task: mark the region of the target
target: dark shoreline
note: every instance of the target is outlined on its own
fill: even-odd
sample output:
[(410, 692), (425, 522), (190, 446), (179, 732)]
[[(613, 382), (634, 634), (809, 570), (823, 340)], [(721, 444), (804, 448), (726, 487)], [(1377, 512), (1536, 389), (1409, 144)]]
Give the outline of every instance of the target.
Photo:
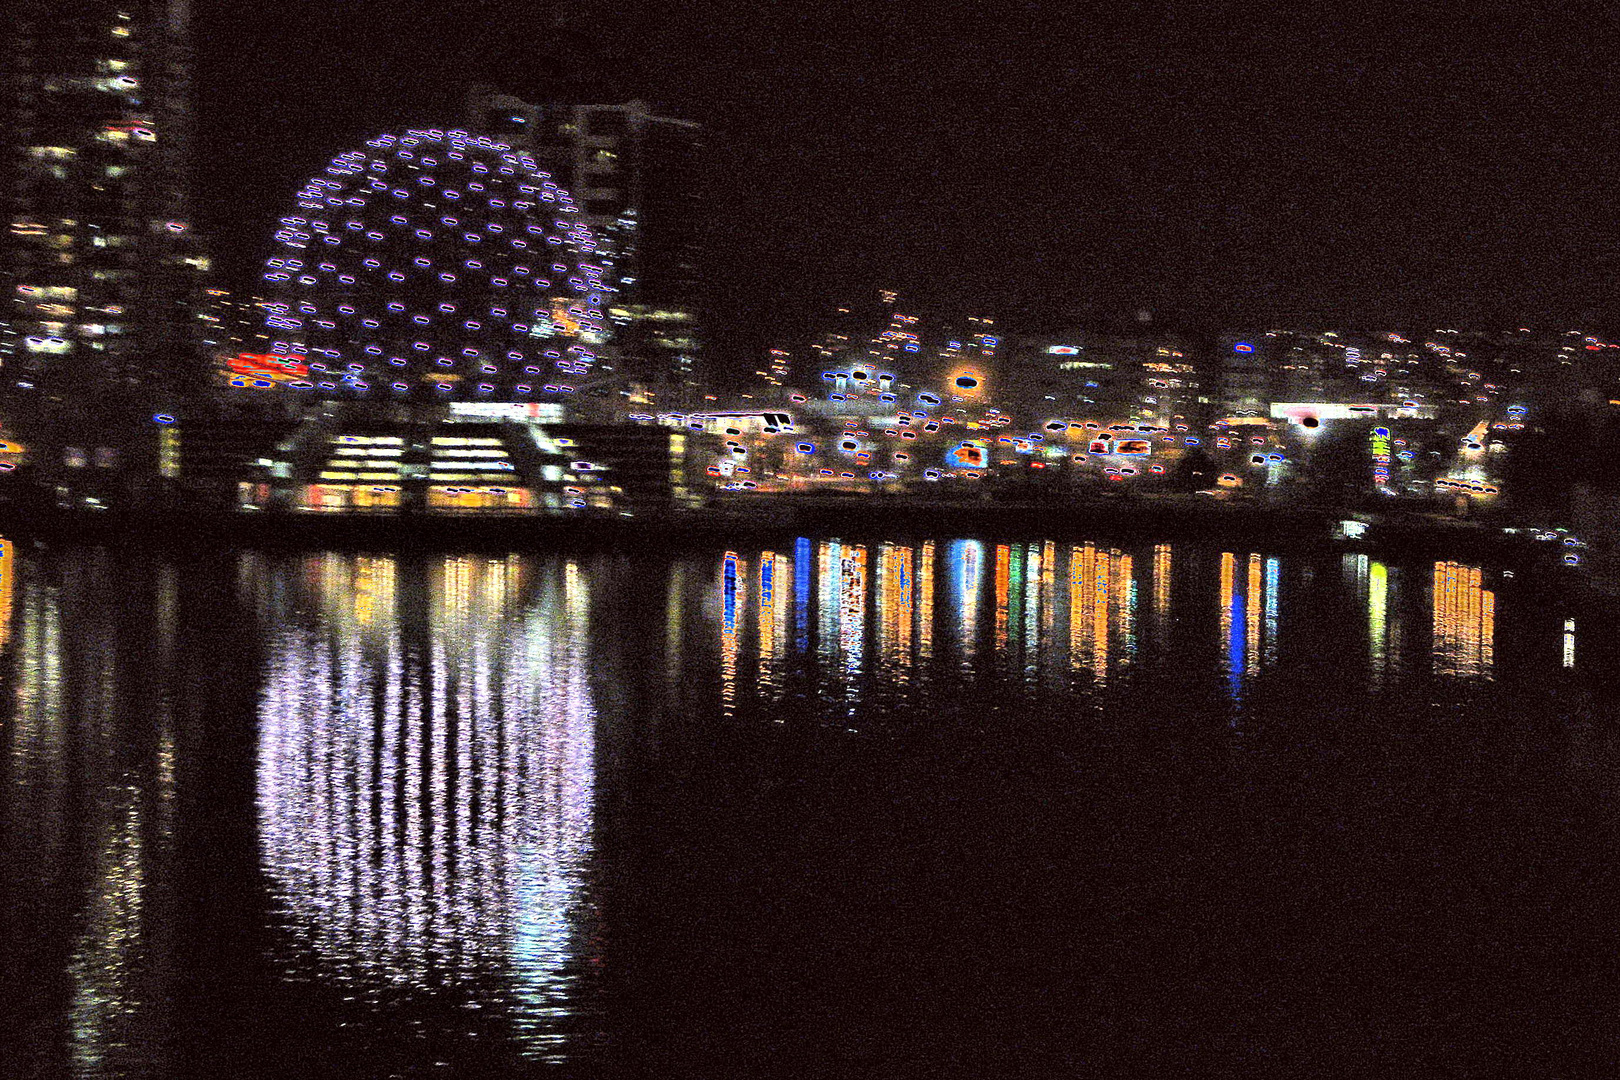
[(141, 513), (0, 509), (0, 534), (45, 542), (136, 543), (164, 550), (184, 550), (225, 544), (267, 548), (432, 549), (678, 548), (831, 533), (862, 539), (905, 540), (945, 536), (1004, 540), (1067, 539), (1128, 543), (1179, 541), (1240, 544), (1253, 551), (1349, 550), (1403, 557), (1483, 559), (1513, 567), (1556, 563), (1550, 545), (1473, 523), (1407, 516), (1360, 515), (1368, 526), (1356, 540), (1339, 537), (1336, 527), (1352, 514), (1332, 509), (1194, 500), (1104, 500), (1062, 503), (928, 502), (879, 497), (807, 500), (765, 498), (697, 509), (661, 509), (554, 516), (335, 514), (161, 510)]

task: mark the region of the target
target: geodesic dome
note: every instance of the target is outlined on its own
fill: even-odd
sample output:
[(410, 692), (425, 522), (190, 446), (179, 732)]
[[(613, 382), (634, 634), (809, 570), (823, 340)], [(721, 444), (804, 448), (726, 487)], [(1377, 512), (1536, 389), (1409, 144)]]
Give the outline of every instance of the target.
[(532, 156), (464, 131), (417, 130), (370, 139), (365, 148), (341, 154), (297, 194), (297, 211), (281, 219), (278, 253), (268, 261), (265, 276), (271, 354), (307, 363), (309, 374), (291, 385), (316, 397), (382, 400), (533, 400), (572, 392), (571, 381), (586, 373), (608, 335), (603, 315), (611, 257), (583, 223), (571, 195), (538, 168)]

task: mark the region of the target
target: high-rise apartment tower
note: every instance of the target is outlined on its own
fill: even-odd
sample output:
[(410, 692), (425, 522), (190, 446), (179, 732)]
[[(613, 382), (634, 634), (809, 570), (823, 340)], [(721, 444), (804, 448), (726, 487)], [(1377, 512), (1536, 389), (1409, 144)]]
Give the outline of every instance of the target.
[(71, 429), (103, 424), (109, 416), (183, 390), (195, 372), (197, 307), (206, 259), (200, 250), (189, 212), (190, 76), (187, 0), (11, 0), (0, 20), (0, 148), (4, 162), (0, 207), (5, 227), (0, 249), (0, 320), (10, 332), (0, 336), (0, 413), (44, 429), (63, 428), (69, 442), (82, 441)]
[(705, 209), (702, 191), (703, 130), (695, 123), (655, 115), (644, 102), (634, 100), (619, 104), (582, 104), (571, 101), (531, 101), (484, 86), (469, 94), (469, 125), (475, 133), (488, 135), (533, 154), (541, 167), (574, 196), (585, 222), (613, 251), (612, 294), (607, 307), (617, 365), (628, 378), (687, 393), (695, 386), (703, 296), (699, 265), (705, 227)]

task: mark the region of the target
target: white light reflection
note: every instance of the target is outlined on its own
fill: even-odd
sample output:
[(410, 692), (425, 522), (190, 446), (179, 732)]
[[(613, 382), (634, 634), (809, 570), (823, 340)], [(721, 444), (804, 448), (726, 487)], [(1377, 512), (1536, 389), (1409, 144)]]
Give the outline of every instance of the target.
[(961, 662), (964, 670), (970, 669), (978, 648), (978, 611), (985, 558), (983, 544), (975, 540), (954, 540), (947, 545), (947, 562), (951, 599), (957, 609)]
[(591, 930), (589, 889), (594, 799), (594, 711), (588, 687), (587, 586), (577, 564), (553, 565), (529, 589), (530, 563), (518, 558), (452, 558), (435, 561), (426, 576), (427, 619), (415, 624), (396, 600), (414, 574), (399, 574), (395, 561), (327, 556), (305, 578), (316, 592), (314, 625), (286, 627), (273, 641), (261, 706), (258, 786), (261, 856), (286, 928), (306, 949), (314, 977), (376, 996), (399, 984), (420, 992), (445, 987), (485, 1005), (503, 1004), (530, 1055), (560, 1059), (569, 1039), (557, 1018), (577, 1008)]

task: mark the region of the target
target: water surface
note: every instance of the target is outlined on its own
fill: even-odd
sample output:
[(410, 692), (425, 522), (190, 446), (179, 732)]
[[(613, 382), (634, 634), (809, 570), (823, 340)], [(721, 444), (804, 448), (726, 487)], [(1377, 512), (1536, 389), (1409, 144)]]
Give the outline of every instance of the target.
[(1620, 754), (1607, 687), (1617, 666), (1605, 627), (1487, 566), (1175, 545), (809, 538), (703, 553), (450, 555), (224, 552), (179, 562), (118, 548), (0, 553), (0, 955), (12, 1010), (0, 1040), (0, 1075), (11, 1077), (1010, 1075), (1601, 1075), (1616, 1059), (1610, 904)]

